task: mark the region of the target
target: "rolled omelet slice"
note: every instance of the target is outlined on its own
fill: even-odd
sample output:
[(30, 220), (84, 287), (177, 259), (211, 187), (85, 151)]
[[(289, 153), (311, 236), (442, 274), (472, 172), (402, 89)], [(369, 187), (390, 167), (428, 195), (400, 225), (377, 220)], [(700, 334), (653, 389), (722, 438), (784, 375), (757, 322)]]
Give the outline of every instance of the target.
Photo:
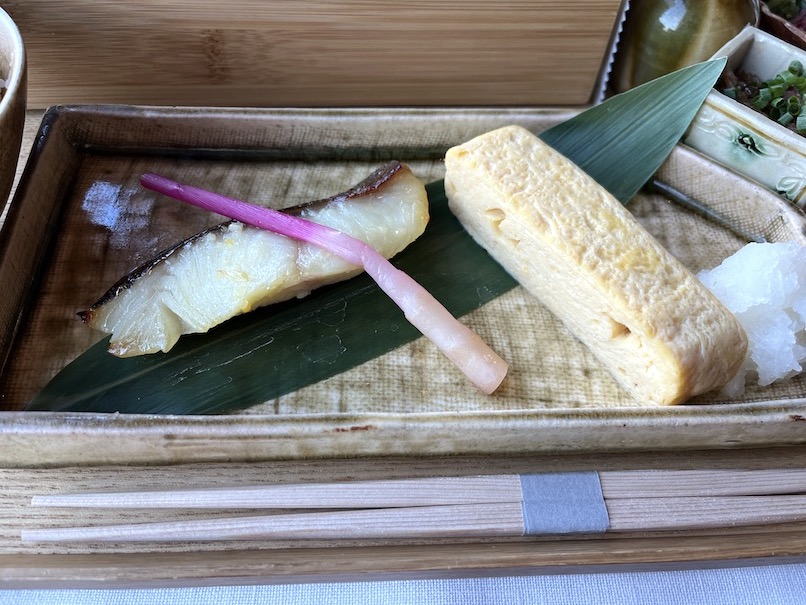
[(681, 263), (662, 247), (613, 196), (564, 156), (521, 127), (509, 126), (480, 136), (447, 152), (445, 187), (451, 209), (475, 240), (530, 292), (564, 322), (638, 401), (662, 405), (675, 404), (724, 385), (739, 371), (747, 348), (747, 337), (737, 320)]

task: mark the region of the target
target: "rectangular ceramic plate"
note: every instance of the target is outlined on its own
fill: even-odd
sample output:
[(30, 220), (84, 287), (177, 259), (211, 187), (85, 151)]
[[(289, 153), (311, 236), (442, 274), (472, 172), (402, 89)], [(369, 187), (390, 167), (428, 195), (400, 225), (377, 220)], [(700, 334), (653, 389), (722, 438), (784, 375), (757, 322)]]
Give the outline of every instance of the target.
[[(565, 113), (535, 110), (235, 110), (80, 106), (52, 108), (46, 115), (0, 236), (0, 345), (6, 361), (0, 380), (0, 463), (7, 466), (83, 464), (115, 464), (349, 456), (653, 450), (799, 444), (805, 442), (806, 390), (800, 378), (768, 389), (751, 388), (740, 402), (709, 395), (683, 406), (656, 409), (631, 400), (545, 309), (518, 288), (464, 318), (512, 364), (505, 387), (492, 398), (479, 394), (423, 339), (336, 377), (234, 415), (197, 417), (20, 412), (40, 386), (100, 337), (75, 320), (75, 312), (88, 306), (122, 275), (164, 247), (211, 224), (215, 217), (168, 201), (157, 203), (137, 186), (139, 174), (152, 170), (241, 198), (283, 199), (288, 203), (323, 197), (351, 186), (388, 158), (404, 161), (427, 183), (443, 177), (442, 157), (447, 147), (499, 126), (515, 122), (538, 132), (570, 116)], [(680, 146), (665, 165), (660, 177), (769, 239), (803, 241), (803, 217), (778, 197)], [(695, 271), (715, 265), (744, 243), (729, 233), (654, 196), (640, 195), (630, 205), (636, 216), (669, 250)]]

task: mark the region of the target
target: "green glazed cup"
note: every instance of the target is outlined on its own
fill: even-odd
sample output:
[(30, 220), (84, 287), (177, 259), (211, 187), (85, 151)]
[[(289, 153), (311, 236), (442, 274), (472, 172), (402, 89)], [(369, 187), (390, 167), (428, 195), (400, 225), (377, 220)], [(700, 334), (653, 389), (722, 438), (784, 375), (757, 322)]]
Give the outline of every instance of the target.
[(621, 92), (676, 70), (708, 59), (720, 48), (749, 24), (756, 25), (760, 16), (759, 0), (638, 0), (631, 3), (621, 37), (610, 83), (615, 92)]

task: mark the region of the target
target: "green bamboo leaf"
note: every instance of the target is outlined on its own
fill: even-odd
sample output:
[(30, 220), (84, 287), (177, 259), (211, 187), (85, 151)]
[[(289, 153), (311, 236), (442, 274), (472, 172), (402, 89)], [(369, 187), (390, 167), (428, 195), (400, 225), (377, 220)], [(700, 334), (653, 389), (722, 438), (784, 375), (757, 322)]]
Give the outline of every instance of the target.
[[(318, 290), (306, 298), (267, 307), (233, 319), (205, 334), (186, 336), (168, 353), (120, 360), (106, 352), (106, 340), (90, 348), (53, 378), (28, 406), (28, 410), (78, 411), (167, 414), (204, 414), (229, 412), (263, 402), (348, 370), (419, 337), (419, 333), (403, 317), (398, 308), (365, 275)], [(545, 141), (570, 158), (625, 203), (648, 181), (683, 134), (725, 65), (722, 59), (686, 68), (614, 97), (541, 134)], [(516, 286), (516, 282), (469, 237), (449, 210), (441, 181), (427, 186), (432, 218), (424, 235), (395, 258), (395, 264), (420, 282), (456, 316), (464, 315)]]
[[(119, 359), (107, 353), (108, 339), (93, 346), (51, 380), (27, 408), (31, 410), (44, 410), (174, 414), (199, 414), (222, 413), (265, 401), (345, 371), (420, 337), (419, 332), (404, 319), (400, 310), (365, 274), (315, 291), (307, 297), (261, 308), (226, 322), (207, 333), (184, 336), (169, 353)], [(470, 238), (449, 210), (441, 181), (427, 185), (431, 217), (425, 233), (396, 257), (394, 264), (417, 280), (457, 316), (464, 315), (515, 286), (515, 281)]]
[(725, 58), (701, 63), (669, 74), (616, 96), (541, 134), (541, 139), (571, 159), (623, 203), (628, 202), (660, 167), (688, 127), (725, 66)]

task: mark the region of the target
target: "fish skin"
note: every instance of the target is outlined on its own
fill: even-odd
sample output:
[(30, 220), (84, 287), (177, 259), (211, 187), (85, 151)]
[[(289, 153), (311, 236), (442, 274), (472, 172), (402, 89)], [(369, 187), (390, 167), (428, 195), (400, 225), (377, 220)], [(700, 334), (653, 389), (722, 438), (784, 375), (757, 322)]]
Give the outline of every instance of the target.
[[(234, 221), (227, 221), (196, 234), (168, 248), (120, 279), (95, 303), (78, 314), (85, 324), (111, 336), (109, 350), (114, 356), (125, 357), (169, 351), (183, 334), (204, 332), (230, 318), (258, 307), (306, 295), (318, 287), (353, 277), (363, 270), (318, 247)], [(423, 183), (403, 163), (390, 162), (347, 191), (325, 199), (308, 202), (285, 211), (344, 232), (374, 247), (387, 258), (391, 258), (422, 234), (428, 221), (428, 200)]]

